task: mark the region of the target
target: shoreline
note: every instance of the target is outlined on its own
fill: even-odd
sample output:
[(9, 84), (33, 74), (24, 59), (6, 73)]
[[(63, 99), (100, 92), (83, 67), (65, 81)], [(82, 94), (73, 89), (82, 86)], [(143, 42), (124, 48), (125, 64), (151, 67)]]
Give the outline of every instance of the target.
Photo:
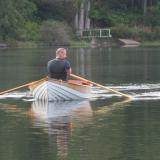
[[(85, 48), (92, 47), (90, 48), (105, 47), (121, 47), (126, 46), (120, 44), (115, 40), (111, 39), (113, 40), (104, 40), (88, 41), (81, 40), (79, 41), (71, 41), (69, 45), (62, 44), (56, 45), (50, 45), (46, 43), (42, 42), (37, 42), (31, 41), (23, 42), (7, 43), (0, 43), (3, 45), (0, 45), (0, 49), (11, 48), (35, 48), (48, 47), (52, 47), (65, 46), (73, 48)], [(143, 41), (145, 42), (141, 42), (140, 45), (136, 46), (135, 47), (160, 47), (160, 41)], [(134, 47), (134, 46), (131, 45), (130, 47)]]

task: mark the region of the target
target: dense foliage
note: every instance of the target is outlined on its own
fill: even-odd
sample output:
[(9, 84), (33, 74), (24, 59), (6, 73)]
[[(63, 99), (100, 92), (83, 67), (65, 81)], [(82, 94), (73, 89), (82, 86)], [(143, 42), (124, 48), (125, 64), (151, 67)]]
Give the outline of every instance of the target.
[[(75, 33), (75, 18), (78, 8), (83, 9), (85, 6), (81, 6), (82, 3), (86, 4), (84, 0), (0, 0), (0, 41), (42, 41), (50, 43), (48, 44), (56, 43), (60, 43), (69, 44), (70, 39), (72, 39), (73, 35), (71, 32)], [(90, 1), (91, 6), (89, 11), (90, 25), (91, 28), (105, 28), (110, 27), (112, 30), (112, 34), (114, 38), (122, 37), (133, 38), (140, 40), (150, 40), (159, 39), (160, 31), (160, 0), (86, 0), (86, 1)]]

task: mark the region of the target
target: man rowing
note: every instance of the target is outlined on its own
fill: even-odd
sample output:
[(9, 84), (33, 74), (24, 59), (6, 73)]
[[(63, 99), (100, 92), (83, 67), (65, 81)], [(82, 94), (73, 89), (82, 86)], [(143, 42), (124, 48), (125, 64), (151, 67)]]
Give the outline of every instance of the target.
[(56, 58), (49, 61), (47, 66), (48, 74), (49, 77), (52, 78), (66, 81), (67, 80), (67, 76), (71, 74), (72, 72), (71, 66), (69, 61), (65, 58), (67, 58), (67, 52), (65, 48), (58, 48), (56, 51)]

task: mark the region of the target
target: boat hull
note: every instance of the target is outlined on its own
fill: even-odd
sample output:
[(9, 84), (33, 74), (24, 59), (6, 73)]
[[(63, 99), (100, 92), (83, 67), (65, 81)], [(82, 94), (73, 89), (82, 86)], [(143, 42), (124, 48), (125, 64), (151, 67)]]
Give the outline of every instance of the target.
[(91, 97), (91, 86), (89, 85), (84, 85), (77, 83), (69, 83), (61, 81), (48, 80), (36, 85), (38, 86), (31, 87), (31, 90), (33, 95), (36, 100), (49, 101), (66, 101), (79, 100), (89, 98)]

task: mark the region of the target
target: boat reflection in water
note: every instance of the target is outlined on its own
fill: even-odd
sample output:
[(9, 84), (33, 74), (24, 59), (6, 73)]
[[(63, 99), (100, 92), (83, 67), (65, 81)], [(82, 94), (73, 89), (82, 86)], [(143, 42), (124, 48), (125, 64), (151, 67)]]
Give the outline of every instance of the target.
[(49, 136), (49, 141), (53, 143), (55, 138), (56, 140), (55, 142), (57, 146), (57, 156), (62, 158), (67, 157), (68, 153), (68, 144), (71, 134), (72, 131), (78, 127), (78, 128), (82, 127), (86, 125), (92, 121), (92, 116), (93, 114), (89, 101), (70, 101), (52, 102), (48, 102), (36, 101), (32, 103), (31, 112), (34, 116), (34, 120), (33, 122), (35, 127), (41, 128), (47, 132)]

